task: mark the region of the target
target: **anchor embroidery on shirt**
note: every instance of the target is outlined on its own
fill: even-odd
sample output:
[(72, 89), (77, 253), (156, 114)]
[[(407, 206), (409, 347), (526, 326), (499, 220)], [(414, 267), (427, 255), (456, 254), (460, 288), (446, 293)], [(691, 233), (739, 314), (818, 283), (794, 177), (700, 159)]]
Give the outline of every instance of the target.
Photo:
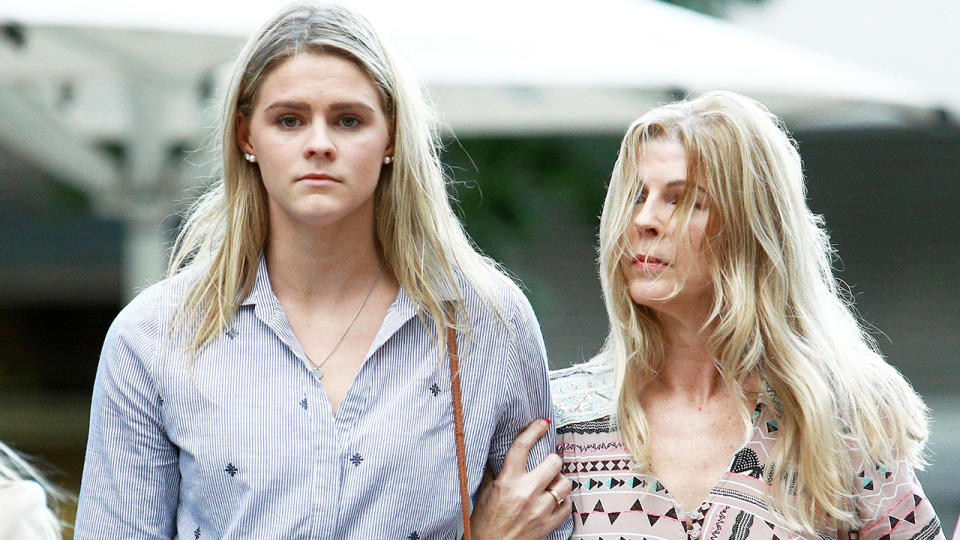
[(355, 453), (349, 460), (354, 466), (358, 466), (362, 463), (363, 459), (363, 458), (359, 453)]
[(417, 531), (413, 531), (407, 538), (407, 540), (420, 540), (420, 537)]
[(229, 476), (234, 477), (235, 477), (239, 470), (238, 468), (231, 463), (228, 463), (228, 465), (224, 470)]
[(193, 533), (195, 539), (199, 539), (201, 536), (201, 527), (200, 529), (199, 525)]
[(238, 331), (235, 328), (231, 327), (225, 333), (225, 334), (228, 338), (232, 340), (233, 339), (238, 335)]
[(309, 409), (308, 408), (308, 403), (307, 398), (303, 398), (299, 403), (300, 407), (305, 410)]
[(433, 384), (430, 388), (431, 393), (432, 392), (433, 396), (437, 396), (441, 391), (441, 389), (438, 385), (437, 383), (433, 383)]

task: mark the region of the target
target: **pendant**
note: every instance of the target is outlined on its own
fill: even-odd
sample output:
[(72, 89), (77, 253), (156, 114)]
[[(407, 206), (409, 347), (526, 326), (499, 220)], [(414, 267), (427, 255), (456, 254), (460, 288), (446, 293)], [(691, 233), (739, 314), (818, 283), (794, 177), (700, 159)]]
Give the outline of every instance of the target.
[(314, 377), (318, 380), (323, 378), (324, 373), (322, 367), (317, 367), (313, 369), (313, 373)]

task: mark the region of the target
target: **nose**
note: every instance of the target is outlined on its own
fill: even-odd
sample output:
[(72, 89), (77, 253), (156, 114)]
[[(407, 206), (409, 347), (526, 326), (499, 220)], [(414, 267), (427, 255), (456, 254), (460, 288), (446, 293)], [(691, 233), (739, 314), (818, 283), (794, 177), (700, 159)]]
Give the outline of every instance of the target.
[(337, 158), (337, 146), (327, 125), (323, 122), (314, 122), (308, 131), (308, 137), (304, 149), (304, 157), (307, 159), (321, 157), (331, 161)]
[(663, 222), (660, 209), (655, 201), (649, 199), (640, 203), (635, 206), (633, 218), (631, 224), (637, 233), (644, 237), (650, 237), (654, 238), (660, 236), (663, 231)]

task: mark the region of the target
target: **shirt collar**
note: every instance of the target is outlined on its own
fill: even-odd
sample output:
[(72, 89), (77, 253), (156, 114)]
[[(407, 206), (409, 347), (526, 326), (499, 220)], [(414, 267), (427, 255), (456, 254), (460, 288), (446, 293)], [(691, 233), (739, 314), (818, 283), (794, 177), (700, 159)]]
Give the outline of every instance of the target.
[(276, 302), (278, 301), (274, 295), (271, 287), (264, 254), (265, 253), (261, 252), (258, 259), (258, 264), (254, 284), (247, 296), (241, 303), (241, 305), (253, 305), (268, 302)]
[[(385, 336), (377, 336), (373, 342), (377, 342), (381, 338), (385, 338), (392, 334), (407, 321), (416, 315), (416, 307), (402, 286), (400, 286), (397, 296), (387, 312), (381, 333), (385, 333)], [(274, 294), (271, 286), (264, 254), (262, 251), (259, 257), (257, 270), (253, 287), (241, 304), (242, 306), (247, 305), (279, 306), (279, 301)]]

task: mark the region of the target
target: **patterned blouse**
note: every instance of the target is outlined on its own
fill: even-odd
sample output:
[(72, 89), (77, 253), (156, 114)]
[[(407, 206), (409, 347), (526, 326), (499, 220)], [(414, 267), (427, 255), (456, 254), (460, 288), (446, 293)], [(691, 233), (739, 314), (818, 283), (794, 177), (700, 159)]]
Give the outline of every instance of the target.
[[(759, 403), (753, 413), (754, 428), (751, 440), (735, 454), (728, 470), (698, 508), (684, 509), (654, 476), (634, 472), (632, 456), (623, 444), (619, 430), (610, 425), (609, 418), (614, 402), (614, 373), (608, 367), (576, 366), (550, 374), (556, 414), (558, 451), (563, 460), (563, 473), (573, 484), (572, 494), (575, 540), (659, 539), (670, 540), (787, 540), (804, 536), (785, 527), (779, 517), (768, 507), (764, 494), (764, 472), (769, 453), (777, 439), (779, 426), (770, 408)], [(929, 500), (925, 496), (910, 464), (903, 460), (890, 466), (866, 467), (858, 473), (859, 513), (863, 522), (859, 538), (866, 540), (914, 539), (918, 540), (943, 539), (940, 523)], [(819, 540), (837, 539), (836, 529), (825, 528), (818, 531)]]

